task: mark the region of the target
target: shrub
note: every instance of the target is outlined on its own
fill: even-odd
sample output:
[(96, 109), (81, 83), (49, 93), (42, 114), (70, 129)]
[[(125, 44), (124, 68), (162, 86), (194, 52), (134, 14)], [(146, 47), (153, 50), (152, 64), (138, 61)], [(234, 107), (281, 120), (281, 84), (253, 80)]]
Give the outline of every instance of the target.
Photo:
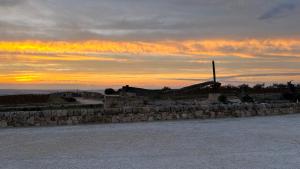
[(105, 90), (105, 94), (108, 95), (112, 95), (116, 94), (116, 91), (114, 89), (110, 88), (106, 89)]
[(249, 102), (253, 103), (254, 101), (254, 99), (248, 95), (245, 95), (241, 97), (241, 101), (244, 102)]
[(243, 92), (248, 92), (250, 88), (249, 85), (245, 84), (243, 84), (239, 86), (239, 89)]
[(257, 84), (253, 86), (253, 89), (258, 90), (260, 90), (264, 88), (265, 86), (264, 82), (263, 84)]
[(222, 103), (227, 103), (227, 101), (228, 101), (226, 96), (225, 95), (221, 95), (218, 97), (218, 101)]
[(300, 101), (300, 94), (289, 93), (287, 92), (288, 93), (283, 93), (282, 95), (283, 99), (285, 99), (293, 102), (297, 102), (297, 100)]

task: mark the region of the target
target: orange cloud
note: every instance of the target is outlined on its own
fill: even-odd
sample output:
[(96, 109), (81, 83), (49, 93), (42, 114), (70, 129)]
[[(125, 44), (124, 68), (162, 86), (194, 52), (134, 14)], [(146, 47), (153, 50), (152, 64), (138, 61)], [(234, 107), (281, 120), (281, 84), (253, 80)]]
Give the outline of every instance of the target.
[(140, 41), (127, 42), (111, 41), (75, 41), (73, 42), (61, 41), (0, 41), (0, 52), (43, 54), (120, 54), (127, 55), (125, 54), (134, 55), (179, 55), (196, 57), (194, 56), (234, 56), (244, 58), (248, 58), (255, 57), (259, 55), (271, 55), (284, 56), (288, 55), (293, 56), (300, 57), (300, 40), (282, 39), (272, 39), (260, 40), (256, 39), (236, 40), (231, 40), (222, 39), (218, 40), (197, 40), (175, 41), (140, 42)]
[(19, 59), (26, 60), (24, 59), (31, 60), (48, 61), (107, 61), (122, 62), (126, 62), (127, 60), (128, 59), (118, 58), (103, 57), (97, 56), (90, 56), (74, 55), (62, 54), (58, 56), (44, 55), (28, 55), (24, 54), (26, 55), (17, 55), (18, 60)]
[[(191, 79), (206, 79), (210, 78), (211, 70), (199, 71), (197, 66), (188, 67), (194, 64), (209, 64), (210, 60), (202, 58), (217, 57), (221, 58), (226, 56), (233, 57), (240, 60), (252, 58), (251, 62), (261, 62), (255, 58), (270, 56), (275, 56), (280, 58), (293, 57), (293, 62), (299, 62), (300, 54), (300, 40), (286, 39), (268, 39), (264, 40), (258, 39), (233, 40), (219, 39), (209, 39), (207, 40), (165, 41), (150, 42), (128, 41), (24, 41), (0, 41), (0, 84), (58, 84), (73, 84), (107, 86), (118, 86), (127, 84), (131, 85), (146, 86), (181, 86), (193, 83), (189, 81), (174, 81), (174, 79), (182, 78)], [(132, 58), (144, 58), (148, 59), (154, 56), (167, 57), (173, 58), (172, 56), (183, 58), (175, 63), (164, 64), (170, 66), (168, 70), (164, 72), (164, 68), (159, 59), (155, 60), (145, 61), (141, 63), (130, 64)], [(224, 76), (235, 75), (250, 73), (249, 68), (232, 71), (232, 68), (224, 67), (218, 67), (218, 76)], [(266, 72), (272, 73), (276, 71), (281, 72), (287, 69), (272, 66), (267, 69), (252, 70), (252, 73)], [(225, 58), (217, 63), (227, 64), (233, 61)], [(181, 64), (177, 70), (173, 70), (173, 64)], [(273, 79), (261, 77), (256, 77), (256, 79), (264, 79), (270, 81)], [(242, 80), (254, 81), (249, 78), (238, 77)], [(131, 65), (137, 72), (130, 71)], [(106, 65), (102, 70), (98, 67)], [(296, 71), (292, 67), (289, 71)], [(84, 64), (80, 61), (86, 61)], [(94, 65), (95, 62), (99, 63)]]

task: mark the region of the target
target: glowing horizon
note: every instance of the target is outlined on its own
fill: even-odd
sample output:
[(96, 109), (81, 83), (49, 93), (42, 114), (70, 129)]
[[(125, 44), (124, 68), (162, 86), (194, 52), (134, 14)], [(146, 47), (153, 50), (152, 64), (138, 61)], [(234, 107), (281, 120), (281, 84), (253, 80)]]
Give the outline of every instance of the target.
[[(194, 83), (192, 79), (207, 79), (211, 78), (210, 60), (215, 59), (218, 65), (218, 76), (236, 76), (250, 73), (243, 73), (233, 72), (224, 69), (222, 65), (227, 63), (234, 59), (242, 63), (245, 60), (255, 61), (263, 59), (266, 57), (277, 57), (273, 62), (277, 63), (283, 60), (298, 60), (300, 57), (300, 40), (284, 39), (273, 39), (257, 40), (253, 39), (237, 40), (213, 39), (205, 40), (165, 41), (152, 42), (106, 41), (92, 40), (94, 41), (31, 41), (0, 41), (0, 47), (1, 65), (8, 64), (11, 70), (5, 73), (0, 73), (0, 83), (3, 84), (37, 85), (54, 84), (75, 84), (81, 86), (91, 86), (98, 87), (121, 86), (127, 84), (141, 86), (164, 86), (179, 87), (185, 85)], [(156, 65), (162, 58), (167, 59), (166, 64), (174, 59), (183, 60), (183, 68), (185, 64), (205, 65), (205, 69), (201, 68), (197, 70), (194, 65), (192, 69), (172, 70), (172, 67), (168, 67), (166, 71), (157, 71)], [(123, 65), (130, 64), (134, 65), (143, 64), (135, 69), (146, 67), (150, 70), (137, 72), (131, 71), (127, 68), (125, 71), (116, 67), (114, 70), (99, 70), (95, 67), (89, 67), (89, 63), (95, 63), (111, 65)], [(251, 70), (254, 73), (277, 73), (283, 71), (274, 69), (265, 70), (264, 72), (261, 68), (259, 72)], [(27, 70), (12, 70), (20, 66), (27, 66)], [(251, 81), (256, 78), (258, 82), (262, 82), (261, 77), (252, 77)], [(233, 79), (247, 81), (247, 79), (237, 78)], [(293, 71), (284, 70), (285, 73), (292, 73)], [(265, 78), (266, 82), (270, 82), (270, 79)], [(78, 65), (83, 66), (78, 69)], [(284, 77), (278, 81), (283, 81)], [(86, 65), (86, 69), (82, 68)]]
[(44, 89), (53, 88), (69, 88), (90, 89), (112, 87), (116, 88), (127, 85), (151, 88), (161, 88), (165, 86), (176, 88), (205, 81), (211, 79), (211, 61), (216, 60), (218, 79), (224, 84), (259, 83), (283, 83), (292, 80), (300, 84), (300, 25), (297, 21), (300, 11), (300, 2), (293, 0), (283, 2), (279, 0), (269, 1), (252, 0), (244, 1), (235, 0), (231, 1), (219, 0), (215, 1), (187, 0), (183, 2), (171, 0), (135, 1), (130, 0), (121, 2), (106, 0), (93, 1), (87, 0), (83, 3), (79, 0), (53, 0), (49, 1), (31, 0), (5, 0), (0, 2), (0, 62), (0, 88), (40, 88)]

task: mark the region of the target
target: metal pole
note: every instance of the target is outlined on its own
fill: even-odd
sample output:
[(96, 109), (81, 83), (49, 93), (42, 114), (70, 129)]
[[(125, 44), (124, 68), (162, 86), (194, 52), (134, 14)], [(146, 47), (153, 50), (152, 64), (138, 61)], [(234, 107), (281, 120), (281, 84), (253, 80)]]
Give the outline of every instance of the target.
[(213, 69), (213, 78), (215, 84), (216, 82), (216, 77), (215, 64), (214, 60), (212, 61)]

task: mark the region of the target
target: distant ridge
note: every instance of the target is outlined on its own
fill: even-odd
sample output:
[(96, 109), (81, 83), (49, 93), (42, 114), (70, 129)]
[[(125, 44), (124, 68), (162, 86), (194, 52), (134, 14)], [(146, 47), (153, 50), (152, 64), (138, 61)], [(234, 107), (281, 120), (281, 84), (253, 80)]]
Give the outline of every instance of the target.
[[(0, 89), (0, 96), (11, 95), (16, 95), (33, 94), (49, 94), (58, 92), (73, 91), (78, 91), (76, 90), (62, 90), (64, 89), (60, 90), (38, 90), (22, 89)], [(82, 91), (87, 91), (94, 92), (103, 93), (103, 90), (84, 90)]]
[(15, 89), (0, 89), (0, 96), (11, 95), (16, 95), (31, 94), (48, 94), (58, 91), (56, 90), (31, 90)]

